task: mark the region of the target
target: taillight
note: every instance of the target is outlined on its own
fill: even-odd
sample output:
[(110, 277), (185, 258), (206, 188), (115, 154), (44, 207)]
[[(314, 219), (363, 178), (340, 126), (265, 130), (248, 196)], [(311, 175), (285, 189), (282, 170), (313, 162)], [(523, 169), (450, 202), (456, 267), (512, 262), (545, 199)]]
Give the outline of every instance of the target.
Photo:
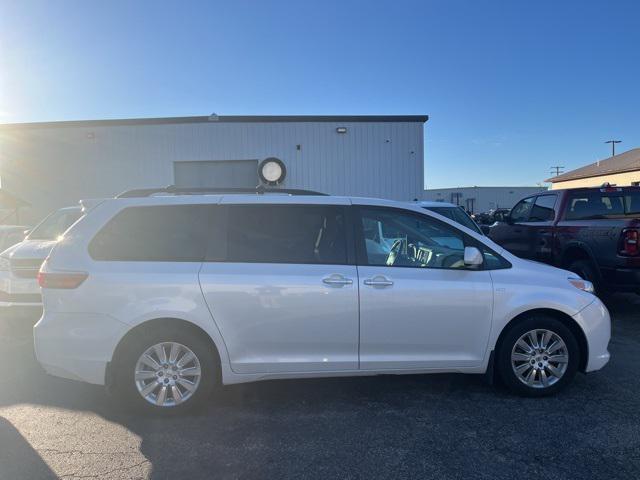
[(88, 273), (78, 272), (43, 272), (39, 272), (37, 277), (40, 287), (54, 289), (74, 289), (81, 285), (88, 277)]
[(640, 252), (639, 244), (638, 243), (640, 235), (638, 229), (625, 229), (622, 233), (620, 254), (627, 256), (637, 256)]

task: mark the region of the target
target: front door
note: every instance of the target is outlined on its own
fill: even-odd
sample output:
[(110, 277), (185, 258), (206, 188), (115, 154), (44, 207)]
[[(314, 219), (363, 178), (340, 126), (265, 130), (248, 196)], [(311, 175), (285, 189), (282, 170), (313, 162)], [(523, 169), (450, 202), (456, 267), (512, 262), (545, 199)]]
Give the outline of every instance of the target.
[(553, 259), (554, 245), (554, 223), (556, 215), (556, 208), (557, 194), (545, 194), (537, 197), (526, 225), (530, 232), (531, 244), (529, 248), (532, 253), (531, 258), (537, 261), (548, 263), (552, 263)]
[(533, 238), (532, 235), (533, 232), (528, 223), (530, 214), (534, 203), (535, 197), (530, 197), (522, 200), (515, 205), (507, 217), (507, 222), (496, 224), (491, 230), (489, 234), (490, 238), (513, 254), (521, 258), (532, 259), (535, 253), (531, 250)]
[(228, 230), (220, 245), (212, 245), (214, 258), (204, 263), (200, 273), (201, 286), (213, 318), (220, 330), (229, 354), (232, 370), (238, 373), (269, 373), (356, 370), (358, 366), (358, 300), (356, 267), (348, 261), (345, 210), (345, 206), (274, 204), (225, 205)]
[(489, 270), (468, 268), (463, 264), (464, 245), (481, 245), (456, 228), (425, 215), (399, 208), (358, 207), (358, 266), (360, 286), (360, 369), (406, 369), (467, 367), (479, 365), (484, 360), (492, 320), (493, 288)]

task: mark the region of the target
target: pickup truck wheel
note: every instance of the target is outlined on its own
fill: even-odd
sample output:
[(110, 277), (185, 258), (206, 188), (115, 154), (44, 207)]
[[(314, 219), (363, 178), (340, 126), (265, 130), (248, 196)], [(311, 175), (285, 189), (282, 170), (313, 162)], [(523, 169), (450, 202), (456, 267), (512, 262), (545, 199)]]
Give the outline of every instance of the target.
[(511, 326), (506, 332), (497, 350), (496, 365), (501, 380), (511, 391), (525, 396), (536, 397), (551, 395), (562, 389), (571, 381), (578, 369), (580, 352), (575, 336), (562, 322), (551, 316), (543, 314), (533, 314)]
[(580, 260), (572, 262), (567, 269), (581, 276), (584, 280), (588, 280), (590, 282), (594, 285), (595, 293), (597, 295), (602, 295), (604, 292), (596, 269), (591, 261), (587, 260)]

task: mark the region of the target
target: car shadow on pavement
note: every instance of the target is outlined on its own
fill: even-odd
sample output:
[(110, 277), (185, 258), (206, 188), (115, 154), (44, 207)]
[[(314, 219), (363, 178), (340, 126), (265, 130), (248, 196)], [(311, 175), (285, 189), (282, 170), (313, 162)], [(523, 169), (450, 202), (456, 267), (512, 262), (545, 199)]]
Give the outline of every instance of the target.
[[(593, 478), (614, 470), (617, 478), (635, 478), (640, 468), (640, 422), (638, 418), (640, 382), (635, 366), (640, 348), (640, 319), (637, 300), (620, 300), (621, 320), (614, 321), (613, 359), (602, 373), (577, 376), (573, 384), (556, 397), (534, 399), (512, 396), (498, 387), (488, 386), (482, 376), (448, 374), (271, 381), (223, 387), (200, 413), (186, 416), (163, 418), (134, 415), (115, 407), (102, 388), (48, 376), (39, 368), (29, 348), (10, 353), (11, 362), (23, 369), (7, 389), (2, 387), (4, 379), (0, 377), (0, 408), (26, 404), (65, 410), (72, 418), (67, 425), (46, 426), (60, 429), (55, 434), (73, 436), (88, 451), (95, 452), (95, 444), (118, 445), (129, 435), (136, 438), (134, 467), (146, 461), (149, 469), (130, 477), (171, 478), (414, 478), (418, 477), (513, 478), (515, 473), (536, 478)], [(19, 454), (0, 456), (8, 464), (7, 471), (18, 472), (14, 478), (46, 478), (52, 472), (14, 426), (5, 420), (0, 426), (0, 445), (12, 444)], [(76, 425), (79, 420), (104, 422), (100, 429), (101, 440)], [(528, 445), (546, 444), (550, 440), (559, 448), (532, 450)], [(82, 471), (88, 475), (105, 476), (103, 471)], [(118, 472), (121, 478), (128, 478), (125, 464)]]
[(23, 478), (28, 478), (24, 475), (28, 472), (29, 478), (36, 479), (54, 479), (58, 478), (42, 459), (38, 453), (11, 423), (6, 419), (0, 416), (0, 480), (13, 480)]

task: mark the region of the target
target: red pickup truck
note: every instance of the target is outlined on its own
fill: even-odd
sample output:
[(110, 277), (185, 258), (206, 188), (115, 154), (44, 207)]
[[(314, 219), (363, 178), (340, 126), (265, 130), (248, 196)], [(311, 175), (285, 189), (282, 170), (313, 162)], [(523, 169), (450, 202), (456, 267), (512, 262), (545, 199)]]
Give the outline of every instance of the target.
[(497, 223), (490, 228), (489, 237), (517, 256), (546, 263), (573, 271), (594, 284), (597, 293), (626, 291), (640, 293), (640, 187), (618, 187), (605, 185), (600, 188), (580, 188), (561, 190), (552, 190), (524, 198), (514, 206), (504, 222)]

